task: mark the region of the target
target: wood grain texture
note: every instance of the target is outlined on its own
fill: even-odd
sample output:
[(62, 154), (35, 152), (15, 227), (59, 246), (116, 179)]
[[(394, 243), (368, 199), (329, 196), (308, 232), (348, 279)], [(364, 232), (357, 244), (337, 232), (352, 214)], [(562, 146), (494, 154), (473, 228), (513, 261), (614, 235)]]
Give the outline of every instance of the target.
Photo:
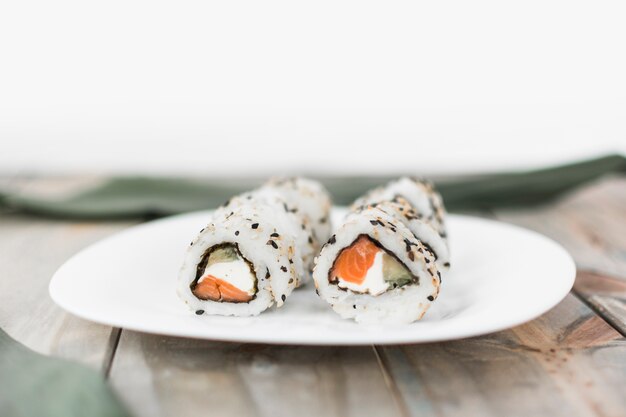
[(379, 348), (382, 352), (384, 362), (394, 379), (411, 414), (415, 416), (595, 416), (623, 416), (626, 409), (626, 398), (623, 394), (623, 388), (626, 384), (626, 341), (611, 327), (575, 297), (570, 295), (553, 310), (533, 322), (505, 331), (486, 336), (444, 343)]
[(626, 280), (608, 276), (603, 274), (584, 271), (579, 271), (574, 287), (574, 290), (608, 322), (626, 337)]
[(309, 347), (224, 343), (150, 335), (128, 331), (123, 331), (110, 376), (113, 386), (135, 416), (192, 416), (200, 413), (217, 416), (266, 416), (270, 417), (291, 416), (311, 417), (318, 416), (356, 417), (367, 416), (397, 416), (401, 413), (385, 381), (373, 350), (367, 347)]
[(15, 339), (38, 352), (76, 360), (100, 369), (106, 366), (111, 354), (111, 328), (81, 320), (66, 313), (54, 304), (48, 294), (48, 285), (51, 277), (58, 267), (72, 255), (89, 244), (128, 226), (128, 223), (108, 223), (104, 224), (55, 221), (8, 214), (2, 214), (0, 218), (0, 326)]

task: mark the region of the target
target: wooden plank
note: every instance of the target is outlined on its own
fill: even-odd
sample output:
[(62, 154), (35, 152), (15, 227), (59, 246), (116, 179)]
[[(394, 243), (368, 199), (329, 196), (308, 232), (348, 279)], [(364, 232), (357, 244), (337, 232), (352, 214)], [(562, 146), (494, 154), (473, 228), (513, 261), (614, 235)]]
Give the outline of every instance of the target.
[(393, 377), (411, 414), (417, 416), (437, 415), (442, 416), (620, 416), (626, 412), (626, 398), (623, 394), (623, 388), (626, 384), (626, 341), (610, 326), (575, 297), (570, 295), (553, 310), (531, 323), (488, 336), (443, 343), (380, 348), (386, 366)]
[(608, 322), (626, 337), (626, 280), (586, 271), (579, 271), (574, 287), (575, 291), (590, 305)]
[(192, 416), (204, 412), (218, 416), (266, 416), (270, 417), (291, 416), (335, 416), (340, 417), (359, 416), (399, 416), (401, 412), (385, 382), (373, 350), (368, 347), (309, 347), (224, 343), (150, 335), (123, 330), (110, 376), (113, 386), (135, 416)]
[(128, 222), (98, 223), (56, 221), (16, 215), (3, 214), (0, 219), (0, 326), (15, 339), (38, 352), (76, 360), (100, 369), (107, 367), (112, 353), (113, 341), (110, 327), (90, 323), (67, 314), (54, 304), (48, 294), (48, 286), (51, 276), (60, 265), (73, 254), (89, 244), (128, 226)]

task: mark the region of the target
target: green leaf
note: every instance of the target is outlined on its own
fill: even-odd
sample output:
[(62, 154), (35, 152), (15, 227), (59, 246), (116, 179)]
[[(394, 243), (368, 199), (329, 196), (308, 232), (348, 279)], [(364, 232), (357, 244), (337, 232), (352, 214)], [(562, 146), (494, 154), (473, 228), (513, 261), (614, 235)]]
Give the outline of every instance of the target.
[(4, 331), (0, 330), (0, 417), (82, 417), (86, 416), (97, 417), (125, 417), (130, 416), (114, 395), (101, 374), (81, 364), (38, 354), (20, 344), (7, 335)]

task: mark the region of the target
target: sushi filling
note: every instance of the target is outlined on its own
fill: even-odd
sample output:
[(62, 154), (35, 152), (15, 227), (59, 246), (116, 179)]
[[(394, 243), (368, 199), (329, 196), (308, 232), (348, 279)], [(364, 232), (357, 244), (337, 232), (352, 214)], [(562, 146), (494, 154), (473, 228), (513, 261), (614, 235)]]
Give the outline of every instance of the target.
[(198, 299), (222, 302), (240, 303), (252, 301), (257, 291), (257, 280), (250, 262), (245, 259), (234, 244), (222, 244), (209, 249), (198, 266), (196, 278), (191, 285), (191, 291)]
[(417, 280), (411, 273), (406, 266), (371, 238), (365, 235), (361, 235), (349, 246), (341, 251), (334, 263), (329, 275), (329, 281), (337, 284), (340, 288), (359, 293), (368, 293), (374, 296), (380, 295), (391, 288), (401, 287)]

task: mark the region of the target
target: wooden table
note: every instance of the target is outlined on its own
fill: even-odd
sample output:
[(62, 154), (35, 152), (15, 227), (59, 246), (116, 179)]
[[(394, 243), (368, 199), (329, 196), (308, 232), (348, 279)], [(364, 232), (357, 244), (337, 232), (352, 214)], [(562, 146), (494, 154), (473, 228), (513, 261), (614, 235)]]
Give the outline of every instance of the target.
[[(528, 227), (550, 236), (565, 246), (576, 259), (579, 271), (574, 290), (556, 308), (528, 324), (486, 336), (443, 343), (395, 346), (337, 347), (274, 346), (213, 342), (151, 335), (91, 323), (66, 314), (49, 299), (47, 287), (51, 275), (62, 262), (88, 244), (130, 226), (131, 222), (92, 222), (51, 220), (6, 213), (0, 215), (0, 326), (19, 341), (40, 352), (77, 360), (102, 371), (135, 416), (189, 416), (193, 415), (236, 416), (452, 416), (626, 416), (626, 214), (626, 178), (608, 178), (592, 184), (552, 204), (528, 210), (475, 213)], [(40, 180), (39, 187), (52, 186)]]

